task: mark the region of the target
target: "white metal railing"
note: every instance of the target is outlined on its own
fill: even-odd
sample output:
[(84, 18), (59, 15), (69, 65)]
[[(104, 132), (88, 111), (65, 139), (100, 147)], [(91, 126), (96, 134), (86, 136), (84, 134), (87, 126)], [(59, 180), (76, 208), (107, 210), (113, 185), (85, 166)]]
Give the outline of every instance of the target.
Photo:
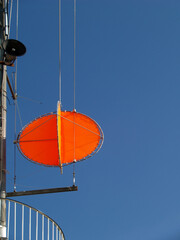
[(56, 222), (51, 218), (42, 212), (30, 206), (20, 202), (10, 199), (5, 199), (6, 201), (6, 209), (7, 215), (6, 213), (7, 233), (7, 239), (10, 240), (61, 240), (65, 240), (64, 234), (62, 230)]

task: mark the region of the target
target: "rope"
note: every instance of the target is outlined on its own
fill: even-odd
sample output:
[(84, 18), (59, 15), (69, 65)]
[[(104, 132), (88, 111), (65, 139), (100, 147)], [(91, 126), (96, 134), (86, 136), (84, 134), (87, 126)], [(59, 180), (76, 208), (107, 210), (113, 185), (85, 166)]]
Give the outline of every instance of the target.
[(60, 105), (62, 100), (61, 97), (61, 0), (59, 0), (59, 97)]

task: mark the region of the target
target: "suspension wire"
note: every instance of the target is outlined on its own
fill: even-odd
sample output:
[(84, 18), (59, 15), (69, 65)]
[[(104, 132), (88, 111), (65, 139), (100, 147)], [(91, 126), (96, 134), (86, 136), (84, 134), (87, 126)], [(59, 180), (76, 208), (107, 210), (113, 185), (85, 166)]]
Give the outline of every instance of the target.
[[(17, 0), (16, 19), (16, 40), (18, 40), (18, 32), (19, 16), (19, 0)], [(16, 144), (14, 144), (14, 191), (16, 191)], [(14, 101), (15, 103), (15, 118), (14, 129), (15, 127), (14, 132), (14, 140), (16, 140), (17, 135), (16, 131), (17, 123), (16, 125), (17, 121), (17, 98)], [(16, 58), (16, 63), (15, 78), (15, 96), (17, 97), (17, 68), (18, 64), (17, 65), (17, 60)]]
[(17, 7), (16, 20), (16, 40), (18, 40), (18, 30), (19, 16), (19, 0), (17, 0)]
[(75, 161), (76, 163), (75, 154), (75, 139), (76, 141), (75, 134), (75, 111), (76, 113), (75, 104), (76, 103), (75, 100), (76, 100), (75, 95), (75, 85), (76, 81), (75, 83), (76, 77), (75, 79), (76, 75), (76, 70), (75, 72), (76, 68), (76, 0), (74, 0), (74, 110), (73, 108), (74, 114), (74, 155), (73, 170), (73, 184), (75, 187)]
[[(19, 0), (17, 0), (17, 7), (16, 11), (17, 9), (16, 18), (16, 40), (18, 40), (18, 32), (19, 18)], [(15, 94), (17, 94), (17, 67), (18, 63), (17, 65), (18, 62), (16, 58), (16, 64), (15, 79)]]
[(75, 186), (75, 161), (73, 164), (73, 186)]
[(76, 73), (75, 69), (76, 65), (76, 0), (74, 0), (74, 112), (75, 110), (75, 102), (76, 104), (75, 99), (76, 101), (75, 94), (75, 86), (76, 88), (75, 82), (76, 78), (75, 80)]
[(61, 94), (61, 86), (62, 88), (61, 83), (61, 0), (59, 0), (59, 97), (60, 105), (62, 100), (61, 97), (62, 99)]
[(9, 37), (10, 35), (11, 26), (12, 12), (13, 4), (13, 0), (11, 0), (10, 11), (9, 24)]
[[(17, 10), (16, 15), (16, 40), (18, 40), (18, 32), (19, 18), (19, 0), (17, 0), (17, 7), (16, 12)], [(18, 63), (17, 65), (18, 62), (16, 58), (16, 63), (15, 78), (15, 93), (17, 96), (17, 69)]]
[[(19, 25), (18, 27), (19, 23), (19, 0), (17, 0), (17, 7), (16, 11), (17, 9), (16, 18), (16, 40), (18, 40), (18, 31)], [(18, 62), (16, 58), (16, 64), (15, 79), (15, 94), (17, 94), (17, 64), (18, 66), (17, 62)]]

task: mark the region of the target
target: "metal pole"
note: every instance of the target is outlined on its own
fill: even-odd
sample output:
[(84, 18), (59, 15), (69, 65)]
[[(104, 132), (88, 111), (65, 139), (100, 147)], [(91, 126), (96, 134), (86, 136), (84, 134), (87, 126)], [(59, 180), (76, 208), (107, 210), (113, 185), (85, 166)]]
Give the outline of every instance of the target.
[[(2, 199), (6, 197), (6, 74), (7, 76), (6, 70), (6, 66), (0, 65), (0, 194), (1, 198), (0, 203), (0, 239), (6, 239), (6, 201)], [(4, 51), (2, 47), (2, 43), (8, 36), (7, 28), (8, 24), (7, 20), (8, 18), (7, 14), (8, 4), (7, 0), (0, 0), (0, 61), (4, 61)]]
[(25, 191), (17, 192), (7, 192), (6, 195), (8, 197), (13, 197), (22, 196), (31, 195), (44, 194), (53, 193), (64, 192), (77, 191), (78, 189), (78, 187), (73, 185), (74, 186), (69, 187), (55, 188), (48, 189), (34, 190)]

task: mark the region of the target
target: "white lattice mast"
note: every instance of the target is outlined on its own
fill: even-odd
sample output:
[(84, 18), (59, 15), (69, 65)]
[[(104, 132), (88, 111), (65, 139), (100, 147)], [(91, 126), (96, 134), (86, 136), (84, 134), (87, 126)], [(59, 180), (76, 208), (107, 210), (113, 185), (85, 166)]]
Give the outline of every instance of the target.
[[(0, 64), (0, 115), (0, 198), (1, 196), (0, 205), (0, 239), (6, 239), (6, 201), (2, 199), (6, 197), (6, 76), (6, 66), (2, 64)], [(7, 17), (8, 11), (8, 0), (0, 0), (0, 61), (2, 61), (3, 63), (4, 57), (3, 43), (8, 37), (8, 15)]]

